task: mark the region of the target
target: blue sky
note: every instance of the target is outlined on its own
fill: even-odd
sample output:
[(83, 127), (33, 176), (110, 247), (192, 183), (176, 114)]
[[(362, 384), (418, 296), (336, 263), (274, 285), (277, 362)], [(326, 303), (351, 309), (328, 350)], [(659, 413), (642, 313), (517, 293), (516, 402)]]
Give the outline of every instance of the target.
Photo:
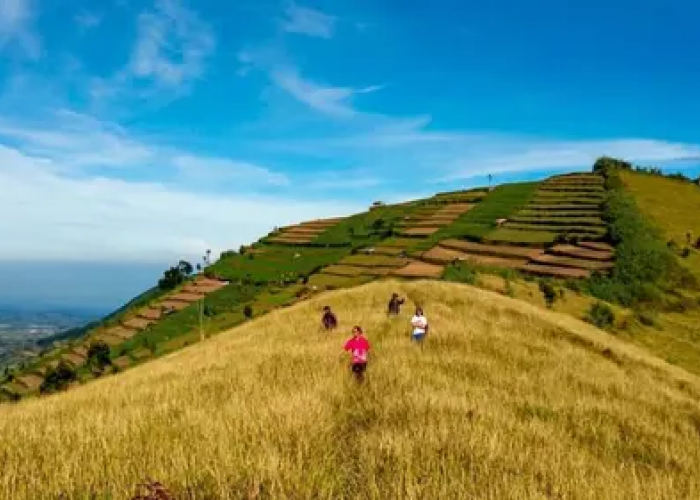
[(700, 32), (697, 28), (700, 6), (691, 0), (587, 2), (493, 0), (489, 2), (345, 0), (304, 2), (255, 0), (208, 1), (160, 0), (60, 1), (0, 0), (0, 206), (1, 260), (165, 262), (211, 248), (216, 252), (255, 240), (276, 225), (322, 216), (341, 215), (361, 210), (375, 200), (400, 200), (482, 183), (489, 172), (500, 181), (589, 168), (596, 157), (607, 154), (697, 175), (700, 155)]

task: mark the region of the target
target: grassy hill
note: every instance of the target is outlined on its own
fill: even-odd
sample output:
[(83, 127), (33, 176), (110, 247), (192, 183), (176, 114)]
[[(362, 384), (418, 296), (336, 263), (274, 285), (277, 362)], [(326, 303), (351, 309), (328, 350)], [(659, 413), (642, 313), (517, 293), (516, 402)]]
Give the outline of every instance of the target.
[[(692, 271), (700, 271), (700, 251), (684, 245), (687, 231), (700, 232), (692, 216), (700, 188), (687, 183), (621, 169), (621, 182), (613, 182), (606, 169), (560, 175), (537, 181), (441, 193), (429, 198), (391, 205), (376, 204), (366, 211), (348, 216), (308, 221), (276, 229), (240, 251), (227, 251), (201, 274), (194, 275), (172, 290), (151, 289), (95, 325), (73, 332), (22, 365), (7, 372), (0, 380), (0, 401), (37, 395), (62, 366), (73, 375), (62, 385), (86, 382), (145, 363), (272, 311), (303, 301), (327, 290), (352, 287), (380, 279), (435, 279), (468, 283), (590, 321), (648, 349), (672, 363), (700, 374), (700, 286), (678, 272), (676, 260)], [(106, 342), (108, 363), (96, 371), (90, 348), (97, 342)], [(678, 241), (677, 250), (667, 249), (666, 238)], [(654, 224), (665, 228), (667, 236), (655, 234)]]
[[(0, 406), (0, 462), (0, 498), (16, 500), (51, 498), (129, 498), (137, 484), (150, 477), (163, 482), (178, 498), (486, 498), (654, 499), (700, 497), (700, 383), (697, 378), (578, 320), (493, 293), (468, 286), (430, 281), (406, 282), (386, 281), (323, 295), (226, 332), (115, 377), (108, 377), (60, 395)], [(434, 331), (422, 350), (408, 341), (408, 310), (394, 320), (384, 315), (385, 302), (393, 290), (424, 306)], [(349, 326), (358, 323), (365, 328), (373, 347), (366, 385), (358, 388), (350, 378), (341, 348)], [(342, 329), (334, 334), (318, 331), (318, 311), (327, 303), (337, 311)]]

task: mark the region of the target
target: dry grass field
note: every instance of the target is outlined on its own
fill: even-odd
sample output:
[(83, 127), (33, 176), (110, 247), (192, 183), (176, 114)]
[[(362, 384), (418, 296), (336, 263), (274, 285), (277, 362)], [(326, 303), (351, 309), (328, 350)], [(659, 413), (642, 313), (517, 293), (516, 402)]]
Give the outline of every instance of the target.
[[(0, 499), (129, 499), (137, 484), (150, 477), (162, 482), (180, 499), (547, 499), (700, 499), (700, 382), (692, 375), (573, 318), (473, 287), (430, 281), (404, 283), (388, 281), (330, 293), (267, 316), (127, 372), (91, 383), (60, 395), (0, 407)], [(341, 345), (356, 322), (365, 328), (372, 346), (367, 379), (361, 387), (350, 378)], [(422, 348), (410, 343), (407, 325), (414, 303), (424, 305), (432, 332)], [(319, 331), (320, 308), (329, 303), (340, 319), (340, 332), (330, 333)], [(399, 319), (385, 316), (386, 301), (394, 290), (410, 299)]]

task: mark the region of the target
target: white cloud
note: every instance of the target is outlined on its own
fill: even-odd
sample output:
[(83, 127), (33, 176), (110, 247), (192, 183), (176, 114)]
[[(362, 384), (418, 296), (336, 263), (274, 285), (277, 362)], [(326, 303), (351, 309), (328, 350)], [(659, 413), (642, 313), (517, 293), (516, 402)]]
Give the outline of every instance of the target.
[(262, 184), (285, 186), (291, 184), (286, 175), (246, 162), (232, 160), (224, 158), (200, 157), (189, 155), (179, 155), (172, 159), (173, 165), (178, 168), (183, 177), (190, 182), (196, 182), (203, 180), (208, 183), (212, 182), (219, 183), (235, 183), (244, 188), (249, 185)]
[(65, 110), (57, 112), (53, 121), (42, 124), (30, 123), (18, 125), (0, 119), (0, 137), (5, 137), (21, 144), (24, 151), (36, 156), (49, 158), (58, 165), (64, 165), (69, 168), (89, 166), (105, 166), (122, 168), (139, 164), (154, 158), (157, 154), (154, 149), (129, 136), (125, 130), (117, 125), (95, 119), (88, 116)]
[(269, 198), (246, 195), (226, 196), (201, 195), (152, 183), (100, 178), (72, 178), (55, 173), (51, 168), (50, 160), (33, 157), (0, 145), (0, 212), (13, 215), (0, 218), (0, 234), (9, 235), (0, 246), (0, 260), (134, 261), (161, 262), (182, 257), (196, 257), (209, 247), (216, 254), (223, 250), (255, 241), (274, 227), (323, 216), (345, 215), (361, 209), (358, 204), (304, 201), (298, 198)]
[(15, 43), (31, 58), (38, 58), (40, 54), (41, 50), (39, 39), (34, 33), (31, 26), (34, 16), (33, 6), (31, 0), (0, 0), (0, 53), (7, 47)]
[(0, 144), (12, 145), (18, 151), (36, 160), (40, 158), (46, 160), (45, 167), (57, 172), (73, 175), (90, 175), (97, 171), (104, 173), (106, 167), (111, 176), (138, 175), (142, 177), (159, 178), (172, 183), (185, 184), (202, 189), (226, 187), (238, 191), (264, 186), (283, 186), (289, 184), (289, 179), (284, 175), (253, 163), (230, 158), (203, 156), (145, 137), (139, 137), (115, 123), (98, 120), (92, 117), (67, 110), (61, 110), (37, 122), (11, 123), (0, 119)]
[(272, 81), (280, 88), (302, 103), (317, 111), (336, 117), (352, 117), (359, 113), (352, 105), (351, 101), (353, 96), (375, 92), (382, 89), (382, 86), (372, 86), (356, 89), (345, 87), (339, 87), (325, 86), (302, 78), (296, 69), (286, 67), (274, 69), (270, 74)]
[(216, 38), (210, 25), (203, 21), (195, 11), (189, 9), (176, 0), (156, 0), (155, 9), (140, 13), (137, 22), (137, 36), (128, 62), (125, 67), (110, 78), (93, 77), (90, 83), (90, 95), (98, 102), (119, 98), (164, 99), (168, 96), (179, 96), (187, 92), (192, 81), (201, 77), (205, 70), (207, 60), (214, 53), (216, 46)]
[(84, 11), (77, 14), (74, 19), (77, 24), (80, 28), (85, 30), (95, 28), (99, 26), (102, 22), (103, 18), (103, 15), (93, 12)]
[(292, 5), (286, 9), (286, 17), (283, 22), (283, 30), (287, 32), (328, 39), (332, 37), (335, 26), (336, 18), (316, 10), (296, 5)]
[(138, 21), (138, 38), (134, 48), (129, 66), (130, 73), (137, 78), (150, 78), (163, 87), (178, 87), (188, 80), (200, 76), (203, 71), (204, 60), (211, 54), (215, 46), (214, 36), (209, 26), (201, 20), (196, 13), (179, 4), (176, 0), (157, 0), (155, 12), (145, 12), (140, 15)]

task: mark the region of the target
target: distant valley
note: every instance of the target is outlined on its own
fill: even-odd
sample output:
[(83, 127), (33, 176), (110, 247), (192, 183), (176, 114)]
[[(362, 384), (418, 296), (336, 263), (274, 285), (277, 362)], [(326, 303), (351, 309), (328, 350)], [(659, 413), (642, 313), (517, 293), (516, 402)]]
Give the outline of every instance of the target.
[(27, 310), (8, 306), (0, 307), (0, 369), (21, 359), (20, 352), (28, 350), (36, 350), (38, 341), (63, 331), (82, 326), (102, 316), (99, 311), (91, 310), (87, 311), (73, 310)]

